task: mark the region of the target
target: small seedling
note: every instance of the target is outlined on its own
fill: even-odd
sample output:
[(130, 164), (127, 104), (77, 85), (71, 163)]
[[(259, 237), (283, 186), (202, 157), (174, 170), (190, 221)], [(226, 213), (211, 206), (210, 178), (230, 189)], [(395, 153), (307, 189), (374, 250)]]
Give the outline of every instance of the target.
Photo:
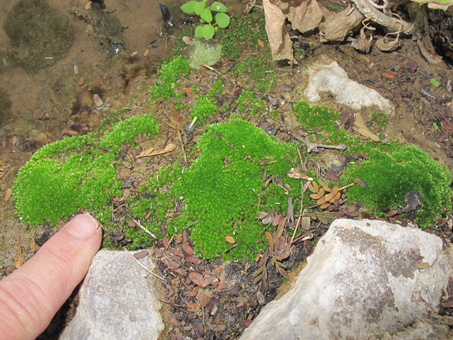
[[(228, 27), (230, 23), (230, 17), (226, 14), (227, 10), (226, 6), (219, 2), (213, 2), (210, 6), (206, 6), (207, 0), (197, 1), (192, 0), (181, 6), (181, 10), (185, 13), (191, 15), (197, 15), (200, 17), (200, 21), (202, 25), (196, 27), (195, 32), (195, 38), (204, 38), (208, 40), (212, 39), (215, 33), (216, 26), (223, 29)], [(213, 18), (213, 12), (216, 12), (215, 16)]]

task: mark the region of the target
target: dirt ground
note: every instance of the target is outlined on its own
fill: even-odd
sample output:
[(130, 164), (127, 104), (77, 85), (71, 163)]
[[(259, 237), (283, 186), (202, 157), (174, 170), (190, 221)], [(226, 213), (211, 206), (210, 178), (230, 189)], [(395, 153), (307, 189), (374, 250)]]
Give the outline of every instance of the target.
[[(0, 182), (0, 196), (4, 197), (19, 169), (37, 149), (46, 144), (68, 136), (82, 134), (95, 130), (102, 120), (106, 110), (115, 111), (126, 107), (132, 114), (153, 113), (162, 124), (161, 138), (154, 143), (179, 143), (179, 136), (174, 128), (183, 130), (189, 118), (187, 110), (175, 111), (172, 105), (150, 108), (148, 88), (154, 84), (156, 67), (161, 59), (168, 54), (180, 23), (170, 31), (162, 31), (163, 24), (158, 6), (149, 2), (116, 0), (109, 1), (107, 10), (115, 10), (123, 26), (128, 27), (123, 33), (130, 47), (120, 55), (111, 57), (87, 33), (87, 22), (73, 14), (75, 10), (83, 10), (85, 2), (69, 0), (63, 1), (49, 0), (52, 6), (67, 15), (76, 33), (74, 42), (66, 57), (32, 76), (16, 67), (3, 72), (1, 87), (8, 92), (11, 102), (11, 115), (0, 125), (0, 168), (4, 169)], [(417, 44), (406, 38), (399, 50), (385, 54), (374, 48), (369, 55), (358, 53), (349, 44), (321, 45), (315, 35), (303, 39), (312, 47), (306, 57), (300, 59), (297, 66), (279, 66), (276, 88), (296, 88), (304, 82), (304, 69), (322, 55), (335, 59), (352, 79), (376, 90), (395, 104), (396, 110), (383, 134), (388, 139), (418, 146), (444, 165), (453, 173), (453, 93), (451, 89), (453, 77), (452, 66), (432, 66), (420, 54)], [(207, 274), (199, 280), (212, 276), (222, 277), (222, 281), (204, 287), (187, 278), (188, 270), (181, 262), (188, 257), (193, 257), (185, 235), (171, 243), (159, 242), (154, 249), (160, 270), (165, 271), (173, 265), (174, 277), (165, 285), (168, 328), (165, 337), (178, 340), (187, 335), (198, 338), (215, 339), (217, 334), (223, 334), (221, 339), (234, 339), (248, 326), (264, 304), (275, 298), (283, 278), (276, 271), (270, 272), (267, 287), (256, 285), (252, 274), (259, 264), (210, 262), (193, 258), (191, 266)], [(16, 217), (12, 200), (4, 202), (3, 197), (0, 204), (0, 277), (12, 272), (19, 261), (32, 257), (35, 250), (33, 243), (41, 244), (62, 225), (52, 230), (45, 226), (30, 230)], [(191, 72), (186, 86), (206, 87), (217, 76), (207, 68)], [(230, 74), (232, 60), (222, 60), (215, 67), (230, 81), (223, 92), (232, 98), (236, 85), (241, 82)], [(311, 242), (301, 241), (294, 249), (290, 263), (285, 263), (288, 269), (295, 268), (311, 251)], [(284, 104), (280, 108), (283, 114), (297, 98), (296, 92), (274, 91), (268, 93)], [(15, 2), (0, 0), (3, 10), (0, 14), (0, 24)], [(92, 98), (97, 93), (105, 103), (104, 110), (98, 110)], [(314, 238), (321, 235), (329, 226), (319, 225), (311, 230)], [(446, 242), (451, 242), (451, 231), (442, 227), (439, 231)], [(0, 30), (1, 46), (11, 47), (4, 30)], [(339, 107), (326, 95), (321, 104), (335, 108)], [(171, 157), (163, 161), (157, 161), (150, 166), (157, 168), (172, 161)], [(189, 146), (194, 144), (200, 129), (189, 139)], [(176, 264), (169, 262), (169, 252), (176, 256)], [(442, 86), (434, 87), (430, 79), (436, 79)], [(234, 5), (238, 14), (243, 4), (239, 2)], [(176, 8), (178, 3), (169, 4), (170, 9)], [(73, 71), (77, 64), (78, 74)], [(210, 322), (211, 328), (203, 327)]]

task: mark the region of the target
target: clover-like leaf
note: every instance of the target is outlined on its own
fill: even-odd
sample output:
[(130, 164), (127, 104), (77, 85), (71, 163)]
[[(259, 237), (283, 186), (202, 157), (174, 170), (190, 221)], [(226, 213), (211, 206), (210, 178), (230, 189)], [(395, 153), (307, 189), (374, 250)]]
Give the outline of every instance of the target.
[(204, 37), (203, 34), (203, 26), (197, 26), (194, 33), (196, 38), (200, 38), (200, 39)]
[(230, 22), (230, 18), (227, 14), (223, 13), (217, 13), (215, 17), (215, 20), (219, 27), (222, 28), (226, 28), (229, 26)]
[(204, 25), (203, 28), (203, 37), (207, 40), (208, 40), (212, 39), (215, 33), (215, 30), (213, 26), (211, 25)]
[(197, 15), (201, 15), (201, 14), (205, 8), (205, 2), (197, 2), (194, 6), (194, 13)]
[(226, 13), (228, 9), (227, 8), (226, 6), (219, 2), (214, 2), (210, 7), (211, 10), (214, 11), (221, 13)]
[(209, 8), (204, 8), (200, 15), (200, 18), (206, 22), (208, 23), (212, 22), (213, 19), (212, 14)]
[(195, 5), (199, 3), (196, 1), (190, 1), (181, 6), (181, 10), (185, 13), (191, 15), (195, 13)]

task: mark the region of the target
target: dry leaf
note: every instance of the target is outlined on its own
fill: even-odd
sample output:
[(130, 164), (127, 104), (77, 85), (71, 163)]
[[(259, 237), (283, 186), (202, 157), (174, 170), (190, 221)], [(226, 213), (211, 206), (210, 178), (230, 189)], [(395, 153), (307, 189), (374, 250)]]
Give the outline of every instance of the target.
[(376, 142), (380, 142), (380, 138), (371, 132), (366, 126), (360, 113), (358, 111), (355, 116), (355, 120), (353, 126), (353, 130), (357, 132), (363, 136), (363, 137), (367, 138)]
[(40, 246), (37, 245), (35, 241), (31, 241), (33, 242), (30, 242), (29, 246), (31, 251), (34, 253), (39, 250)]
[(297, 7), (289, 6), (288, 20), (292, 23), (292, 28), (297, 30), (303, 33), (313, 30), (318, 27), (323, 17), (323, 13), (319, 5), (316, 0), (303, 0)]
[(265, 232), (265, 235), (268, 241), (270, 250), (272, 251), (274, 250), (274, 246), (272, 237), (270, 233), (269, 232)]
[(262, 48), (264, 48), (264, 45), (263, 40), (262, 42), (259, 38), (257, 41), (258, 45)]
[(10, 188), (9, 187), (6, 191), (4, 199), (4, 202), (7, 202), (10, 198), (12, 194), (12, 189)]
[(185, 252), (190, 256), (194, 255), (194, 251), (192, 249), (189, 244), (185, 243), (183, 243), (182, 247)]
[[(153, 156), (170, 152), (174, 150), (175, 150), (176, 146), (175, 144), (170, 143), (163, 149), (154, 151), (154, 148), (151, 148), (143, 152), (137, 156), (135, 157), (138, 158), (149, 157)], [(147, 151), (152, 150), (149, 152)]]
[(355, 8), (351, 10), (351, 6), (349, 4), (343, 11), (338, 13), (334, 15), (329, 19), (323, 22), (319, 25), (320, 35), (320, 42), (333, 41), (344, 41), (345, 37), (355, 28), (359, 26), (362, 22), (364, 18), (360, 11)]
[(228, 236), (225, 236), (226, 243), (227, 242), (231, 244), (234, 244), (235, 243), (235, 239), (232, 237), (227, 235)]
[(149, 52), (149, 49), (145, 49), (143, 55), (144, 57), (148, 56)]
[(204, 281), (204, 277), (203, 275), (196, 272), (192, 272), (188, 274), (190, 280), (194, 283), (199, 286), (203, 286)]
[(20, 237), (18, 240), (18, 254), (13, 264), (17, 270), (19, 268), (25, 263), (25, 259), (22, 253), (22, 249), (20, 241)]
[(87, 10), (91, 8), (91, 3), (93, 2), (90, 1), (86, 3), (84, 8)]
[(292, 63), (297, 63), (293, 57), (292, 43), (287, 29), (285, 23), (286, 17), (278, 7), (273, 4), (268, 0), (263, 0), (263, 5), (266, 24), (265, 26), (271, 49), (273, 60), (283, 60), (288, 59)]

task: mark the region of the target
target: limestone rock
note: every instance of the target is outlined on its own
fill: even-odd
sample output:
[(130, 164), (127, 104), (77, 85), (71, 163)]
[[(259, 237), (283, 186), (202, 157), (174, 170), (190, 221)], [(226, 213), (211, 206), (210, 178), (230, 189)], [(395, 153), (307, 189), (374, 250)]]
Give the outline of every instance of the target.
[(413, 324), (419, 319), (436, 312), (443, 289), (447, 284), (452, 271), (451, 258), (443, 252), (441, 239), (436, 236), (417, 229), (390, 224), (382, 221), (359, 221), (339, 219), (333, 222), (329, 230), (318, 243), (313, 253), (307, 260), (307, 264), (298, 277), (294, 287), (281, 298), (268, 304), (242, 336), (240, 340), (259, 339), (287, 340), (298, 339), (367, 339), (371, 337), (395, 334), (404, 330), (405, 326)]
[(216, 43), (211, 41), (207, 41), (204, 39), (193, 39), (191, 43), (188, 47), (186, 53), (186, 57), (188, 61), (191, 68), (196, 69), (200, 69), (200, 64), (203, 63), (209, 66), (213, 66), (220, 60), (222, 48), (221, 44)]
[(336, 61), (323, 61), (315, 63), (308, 71), (309, 76), (308, 85), (304, 93), (305, 97), (311, 102), (316, 102), (321, 99), (320, 92), (329, 92), (336, 97), (336, 101), (340, 104), (345, 105), (355, 110), (360, 110), (362, 106), (369, 107), (376, 106), (381, 110), (389, 114), (393, 114), (395, 109), (393, 104), (376, 91), (354, 81), (349, 78), (345, 70), (339, 66)]
[[(134, 340), (147, 339), (157, 339), (164, 326), (159, 312), (160, 304), (155, 291), (149, 281), (153, 280), (152, 276), (145, 278), (147, 271), (140, 266), (127, 252), (101, 250), (94, 258), (88, 273), (79, 293), (80, 300), (76, 315), (65, 330), (60, 338), (64, 340), (77, 339), (105, 340), (110, 339)], [(145, 267), (152, 269), (153, 265), (148, 255), (139, 260)]]

